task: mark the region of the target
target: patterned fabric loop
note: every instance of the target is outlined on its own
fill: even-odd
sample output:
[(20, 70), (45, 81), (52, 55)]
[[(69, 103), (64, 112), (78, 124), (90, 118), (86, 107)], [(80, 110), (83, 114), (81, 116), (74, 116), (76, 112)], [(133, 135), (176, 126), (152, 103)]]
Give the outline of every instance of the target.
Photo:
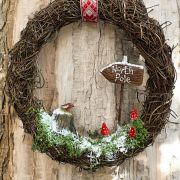
[(83, 21), (96, 22), (98, 21), (98, 0), (80, 0), (81, 15), (83, 20)]

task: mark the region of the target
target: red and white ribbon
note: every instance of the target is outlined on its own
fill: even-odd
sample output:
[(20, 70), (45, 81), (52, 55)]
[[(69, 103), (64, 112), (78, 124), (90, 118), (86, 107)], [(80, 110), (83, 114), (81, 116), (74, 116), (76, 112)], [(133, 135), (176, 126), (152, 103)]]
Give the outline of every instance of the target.
[(82, 18), (84, 21), (97, 22), (98, 20), (98, 0), (80, 0), (81, 14)]

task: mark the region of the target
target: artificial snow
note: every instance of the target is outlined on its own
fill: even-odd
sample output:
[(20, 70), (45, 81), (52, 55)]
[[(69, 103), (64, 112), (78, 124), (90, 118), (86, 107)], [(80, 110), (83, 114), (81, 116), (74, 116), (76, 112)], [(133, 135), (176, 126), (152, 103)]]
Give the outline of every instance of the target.
[(122, 62), (117, 62), (119, 61), (110, 64), (100, 70), (101, 73), (106, 69), (113, 66), (114, 65), (125, 65), (133, 67), (136, 67), (140, 69), (144, 69), (145, 68), (141, 65), (139, 65), (128, 63), (128, 59), (127, 56), (124, 56)]
[[(80, 137), (76, 134), (75, 134), (68, 130), (67, 129), (57, 130), (56, 126), (55, 115), (63, 114), (61, 110), (59, 109), (57, 109), (53, 111), (53, 115), (51, 116), (47, 113), (42, 110), (40, 112), (41, 120), (40, 118), (41, 123), (43, 123), (49, 127), (49, 131), (57, 133), (57, 135), (61, 135), (66, 137), (69, 136), (73, 139), (74, 144), (83, 152), (85, 150), (91, 152), (88, 156), (93, 162), (95, 158), (97, 162), (96, 163), (98, 162), (97, 159), (98, 158), (102, 155), (102, 149), (109, 145), (115, 146), (118, 150), (120, 152), (125, 153), (127, 152), (126, 143), (126, 136), (127, 135), (123, 134), (122, 129), (121, 127), (118, 127), (117, 131), (107, 137), (102, 138), (101, 143), (97, 144), (93, 144), (96, 140), (91, 139), (87, 137)], [(114, 153), (110, 151), (105, 154), (106, 159), (110, 161), (114, 159), (115, 153)], [(113, 138), (116, 137), (118, 138)]]

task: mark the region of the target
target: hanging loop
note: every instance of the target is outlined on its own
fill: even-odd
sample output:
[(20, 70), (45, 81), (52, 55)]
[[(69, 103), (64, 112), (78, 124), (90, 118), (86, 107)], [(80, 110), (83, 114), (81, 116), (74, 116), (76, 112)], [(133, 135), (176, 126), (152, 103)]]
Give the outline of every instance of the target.
[(82, 19), (83, 21), (96, 22), (98, 21), (98, 0), (80, 0), (80, 4), (81, 12)]

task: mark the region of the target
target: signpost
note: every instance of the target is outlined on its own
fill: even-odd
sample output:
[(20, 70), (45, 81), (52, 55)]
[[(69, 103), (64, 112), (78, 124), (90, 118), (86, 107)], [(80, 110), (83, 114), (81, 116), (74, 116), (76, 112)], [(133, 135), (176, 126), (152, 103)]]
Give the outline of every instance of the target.
[(107, 66), (101, 70), (102, 75), (108, 80), (113, 83), (120, 84), (130, 84), (134, 85), (139, 86), (142, 84), (143, 80), (144, 71), (144, 67), (140, 65), (131, 64), (127, 62), (127, 56), (124, 56), (124, 58), (122, 62), (116, 62), (111, 64)]
[(127, 56), (124, 56), (122, 62), (116, 62), (111, 64), (107, 66), (101, 70), (102, 75), (109, 81), (113, 83), (120, 84), (121, 84), (120, 96), (119, 107), (119, 113), (118, 122), (120, 126), (121, 116), (121, 108), (123, 100), (124, 84), (127, 84), (139, 86), (141, 85), (143, 81), (144, 71), (144, 67), (141, 65), (132, 64), (128, 63), (127, 58)]

